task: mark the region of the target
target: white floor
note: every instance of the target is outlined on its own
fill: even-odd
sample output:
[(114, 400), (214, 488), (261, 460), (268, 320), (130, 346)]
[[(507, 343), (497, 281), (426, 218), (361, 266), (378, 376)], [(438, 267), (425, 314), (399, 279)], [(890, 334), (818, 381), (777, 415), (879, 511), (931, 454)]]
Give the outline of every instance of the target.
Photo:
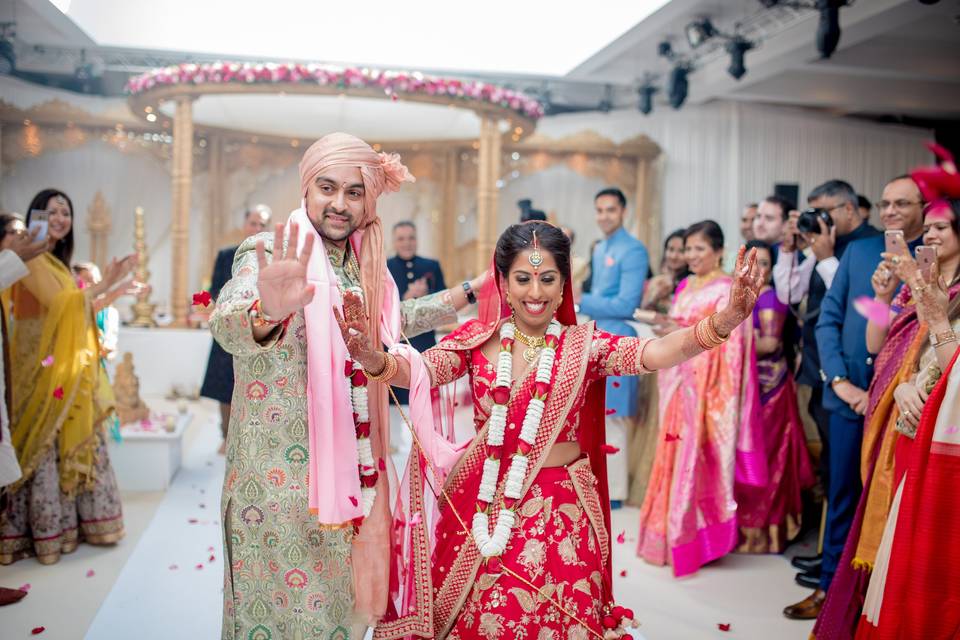
[[(145, 640), (177, 638), (213, 639), (219, 637), (222, 589), (221, 531), (218, 517), (224, 462), (215, 452), (220, 440), (215, 404), (203, 400), (190, 409), (196, 416), (186, 438), (184, 464), (166, 494), (125, 494), (124, 507), (128, 536), (117, 548), (106, 549), (83, 546), (53, 567), (44, 567), (29, 559), (0, 569), (0, 585), (32, 584), (29, 596), (20, 603), (0, 609), (0, 635), (6, 640), (21, 638), (115, 640), (134, 638)], [(780, 613), (784, 605), (800, 600), (810, 592), (793, 584), (793, 571), (785, 557), (731, 555), (683, 580), (674, 579), (668, 568), (651, 567), (634, 555), (638, 510), (626, 508), (613, 513), (614, 537), (624, 531), (625, 543), (614, 545), (615, 592), (620, 603), (633, 608), (642, 625), (635, 637), (651, 640), (717, 638), (801, 640), (807, 638), (813, 624), (785, 620)], [(43, 634), (31, 636), (31, 629), (45, 627)], [(719, 629), (718, 625), (730, 625), (728, 632)]]

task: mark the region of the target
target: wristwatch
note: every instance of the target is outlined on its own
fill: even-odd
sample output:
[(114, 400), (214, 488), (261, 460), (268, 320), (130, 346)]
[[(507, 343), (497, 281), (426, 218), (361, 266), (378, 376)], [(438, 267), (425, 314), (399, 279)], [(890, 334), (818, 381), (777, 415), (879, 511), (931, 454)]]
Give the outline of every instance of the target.
[(477, 300), (476, 296), (469, 281), (465, 281), (462, 283), (462, 287), (466, 296), (466, 298), (469, 304), (476, 304)]

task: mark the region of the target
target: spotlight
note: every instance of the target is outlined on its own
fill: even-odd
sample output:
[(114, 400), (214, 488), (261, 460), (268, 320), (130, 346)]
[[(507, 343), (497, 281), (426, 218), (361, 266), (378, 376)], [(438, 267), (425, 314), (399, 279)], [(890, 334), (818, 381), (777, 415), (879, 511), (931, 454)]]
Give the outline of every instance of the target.
[(706, 41), (714, 37), (718, 33), (709, 18), (701, 18), (688, 24), (685, 29), (686, 38), (691, 48), (697, 48)]
[(819, 23), (816, 36), (816, 43), (822, 59), (830, 58), (839, 43), (841, 32), (839, 21), (839, 8), (847, 4), (847, 0), (818, 0), (817, 7), (820, 13)]
[(677, 65), (671, 72), (668, 85), (668, 97), (670, 105), (675, 109), (679, 109), (684, 103), (687, 97), (688, 91), (688, 79), (689, 67), (682, 65)]
[(649, 115), (652, 111), (653, 107), (653, 97), (659, 90), (659, 88), (648, 82), (641, 86), (638, 91), (639, 95), (639, 111), (645, 115)]
[(754, 48), (754, 44), (737, 35), (726, 44), (726, 50), (731, 56), (730, 64), (727, 70), (730, 75), (738, 80), (742, 78), (747, 71), (745, 65), (744, 57), (746, 52)]
[(670, 59), (674, 56), (671, 43), (666, 40), (659, 43), (657, 51), (659, 56), (665, 58)]

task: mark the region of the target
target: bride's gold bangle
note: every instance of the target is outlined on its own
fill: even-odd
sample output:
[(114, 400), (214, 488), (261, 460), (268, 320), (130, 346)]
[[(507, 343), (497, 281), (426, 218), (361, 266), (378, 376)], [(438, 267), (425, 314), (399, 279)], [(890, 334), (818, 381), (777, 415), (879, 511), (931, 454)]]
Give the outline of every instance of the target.
[(395, 376), (399, 367), (396, 357), (388, 352), (383, 352), (384, 358), (384, 365), (380, 372), (375, 374), (366, 369), (366, 374), (368, 379), (380, 382), (387, 382)]

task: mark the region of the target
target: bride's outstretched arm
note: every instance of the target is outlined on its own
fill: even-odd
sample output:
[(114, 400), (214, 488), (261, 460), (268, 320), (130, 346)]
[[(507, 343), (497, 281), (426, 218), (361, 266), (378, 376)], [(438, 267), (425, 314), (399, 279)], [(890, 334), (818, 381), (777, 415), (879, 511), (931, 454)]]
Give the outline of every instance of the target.
[(756, 249), (751, 250), (749, 257), (745, 256), (745, 248), (741, 247), (734, 272), (734, 280), (726, 307), (693, 326), (682, 329), (648, 342), (643, 349), (642, 364), (645, 369), (650, 370), (669, 368), (696, 356), (705, 350), (719, 345), (742, 322), (749, 317), (757, 300), (763, 284), (763, 279), (760, 268), (756, 262)]

